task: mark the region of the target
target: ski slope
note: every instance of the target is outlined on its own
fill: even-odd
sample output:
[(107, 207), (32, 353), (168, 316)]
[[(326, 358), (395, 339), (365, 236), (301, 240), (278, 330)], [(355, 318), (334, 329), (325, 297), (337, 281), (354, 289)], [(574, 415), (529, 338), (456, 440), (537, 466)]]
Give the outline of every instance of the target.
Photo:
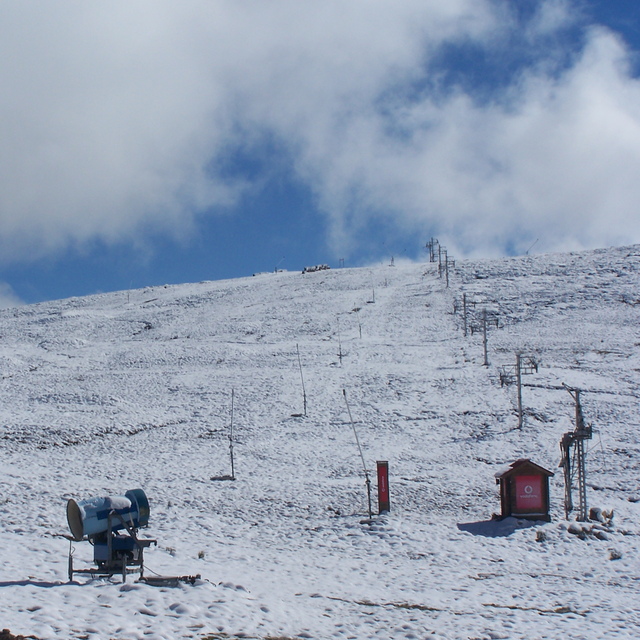
[[(50, 302), (0, 311), (0, 579), (1, 627), (42, 639), (313, 638), (580, 639), (640, 637), (638, 606), (640, 503), (638, 394), (640, 382), (640, 246), (456, 264), (447, 288), (434, 263), (401, 263), (301, 273), (280, 272), (233, 280), (158, 287)], [(171, 588), (80, 575), (69, 584), (66, 500), (119, 495), (141, 487), (151, 502), (150, 524), (142, 533), (159, 541), (144, 554), (146, 575), (200, 575), (198, 582)], [(589, 522), (580, 536), (565, 518), (559, 441), (574, 426), (574, 405), (563, 384), (580, 389), (585, 419), (595, 427), (587, 457), (588, 505), (615, 510), (611, 526)], [(551, 470), (552, 522), (490, 521), (501, 510), (494, 474), (521, 457)], [(539, 363), (538, 372), (523, 377), (523, 427), (518, 429), (516, 389), (500, 384), (500, 367), (514, 365), (517, 351)], [(389, 461), (392, 512), (379, 517), (375, 501), (375, 461)], [(351, 426), (355, 425), (373, 483), (374, 517), (369, 523), (365, 476)], [(85, 541), (71, 544), (76, 568), (92, 566), (92, 547)], [(235, 481), (215, 480), (230, 473), (229, 439), (232, 389)], [(487, 367), (484, 363), (482, 317), (487, 310)], [(467, 332), (464, 336), (463, 295), (467, 302)]]

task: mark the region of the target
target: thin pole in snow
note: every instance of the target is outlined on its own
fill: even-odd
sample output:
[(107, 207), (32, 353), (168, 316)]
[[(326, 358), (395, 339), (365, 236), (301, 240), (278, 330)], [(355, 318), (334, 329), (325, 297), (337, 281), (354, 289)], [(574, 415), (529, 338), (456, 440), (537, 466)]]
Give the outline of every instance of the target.
[(464, 293), (463, 296), (463, 313), (464, 331), (464, 335), (466, 338), (468, 333), (467, 318), (467, 302), (466, 293)]
[(489, 366), (488, 357), (487, 331), (487, 312), (486, 307), (483, 311), (483, 339), (484, 361), (484, 366)]
[(518, 429), (522, 429), (524, 420), (523, 416), (522, 395), (522, 379), (521, 358), (521, 354), (517, 352), (516, 357), (516, 371), (517, 393), (518, 415)]
[(234, 406), (234, 390), (232, 387), (231, 396), (231, 414), (229, 436), (229, 445), (231, 468), (231, 478), (235, 480), (234, 465), (233, 440), (233, 428)]
[(298, 361), (302, 387), (303, 397), (304, 416), (307, 417), (307, 401), (305, 388), (302, 368), (301, 363), (300, 353), (298, 344), (296, 344), (296, 348)]
[(446, 288), (449, 288), (449, 267), (448, 254), (446, 250), (445, 252), (445, 264), (446, 284)]
[(354, 421), (353, 421), (345, 389), (343, 389), (343, 393), (349, 417), (359, 452), (363, 467), (365, 478), (365, 483), (367, 488), (368, 504), (368, 509), (369, 519), (373, 518), (372, 517), (371, 494), (371, 483), (370, 479), (359, 440)]
[(525, 255), (529, 255), (529, 251), (538, 243), (539, 239), (536, 239), (532, 245), (528, 248), (525, 254)]

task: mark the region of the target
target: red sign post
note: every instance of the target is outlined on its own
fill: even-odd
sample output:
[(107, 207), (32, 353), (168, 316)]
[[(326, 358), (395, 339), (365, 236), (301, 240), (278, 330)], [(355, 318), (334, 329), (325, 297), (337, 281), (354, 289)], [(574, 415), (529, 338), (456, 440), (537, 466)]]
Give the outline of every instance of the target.
[(388, 461), (377, 461), (378, 494), (379, 510), (379, 514), (390, 511), (389, 483), (388, 476)]

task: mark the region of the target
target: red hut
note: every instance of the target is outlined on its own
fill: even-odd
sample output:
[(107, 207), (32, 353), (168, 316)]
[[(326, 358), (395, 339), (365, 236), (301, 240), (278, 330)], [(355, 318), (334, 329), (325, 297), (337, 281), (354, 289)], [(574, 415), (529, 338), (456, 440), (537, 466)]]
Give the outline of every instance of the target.
[(508, 469), (496, 474), (496, 483), (500, 485), (501, 507), (501, 518), (512, 517), (534, 520), (541, 520), (550, 521), (549, 510), (550, 506), (549, 499), (549, 477), (553, 476), (553, 473), (527, 459), (520, 459), (510, 465)]

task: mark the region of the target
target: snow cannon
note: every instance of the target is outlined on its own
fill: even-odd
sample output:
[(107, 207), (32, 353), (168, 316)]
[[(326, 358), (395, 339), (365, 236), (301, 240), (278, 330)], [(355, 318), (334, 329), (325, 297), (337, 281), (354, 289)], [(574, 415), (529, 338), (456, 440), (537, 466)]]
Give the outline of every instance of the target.
[[(142, 539), (138, 537), (138, 528), (147, 526), (149, 519), (149, 503), (143, 489), (136, 489), (125, 492), (125, 496), (99, 497), (78, 501), (70, 499), (67, 504), (67, 520), (72, 535), (67, 537), (70, 541), (68, 571), (71, 582), (75, 573), (111, 576), (120, 572), (124, 582), (128, 573), (139, 573), (142, 579), (144, 568), (144, 550), (151, 545), (157, 545), (157, 541), (149, 538)], [(74, 569), (74, 552), (73, 541), (79, 542), (87, 539), (94, 549), (94, 559), (97, 569)]]
[(125, 496), (99, 497), (78, 501), (70, 499), (67, 504), (67, 519), (74, 541), (81, 541), (84, 537), (91, 538), (109, 531), (115, 531), (123, 529), (135, 529), (148, 525), (150, 511), (148, 500), (142, 488), (126, 491)]

